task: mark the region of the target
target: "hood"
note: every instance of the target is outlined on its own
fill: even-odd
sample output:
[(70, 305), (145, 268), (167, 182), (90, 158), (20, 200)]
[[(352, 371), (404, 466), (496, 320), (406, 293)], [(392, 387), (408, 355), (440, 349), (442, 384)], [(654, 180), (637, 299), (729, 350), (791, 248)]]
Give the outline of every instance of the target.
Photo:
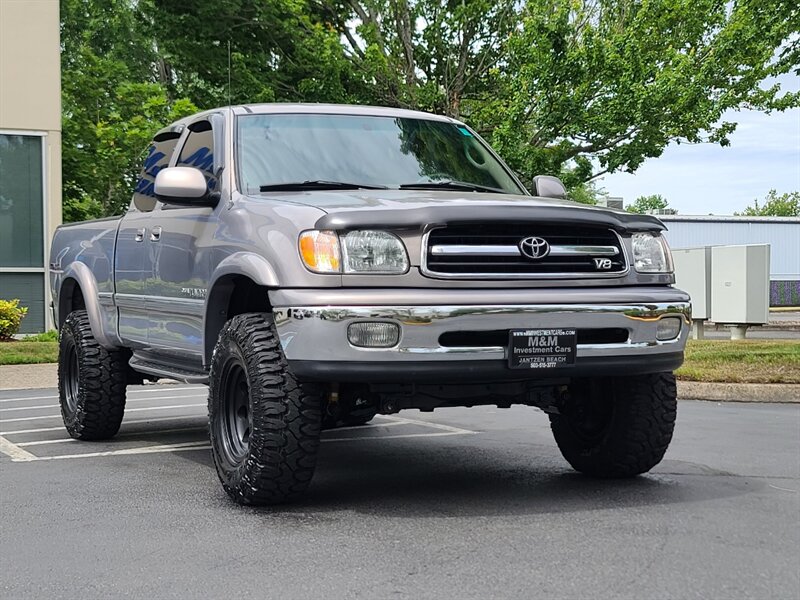
[(351, 191), (320, 191), (262, 194), (252, 198), (315, 207), (327, 213), (314, 224), (317, 229), (345, 230), (363, 228), (422, 229), (431, 226), (441, 226), (453, 223), (519, 222), (526, 221), (604, 225), (620, 231), (665, 230), (664, 225), (653, 216), (634, 214), (614, 209), (586, 205), (566, 200), (507, 194), (429, 190), (355, 190)]

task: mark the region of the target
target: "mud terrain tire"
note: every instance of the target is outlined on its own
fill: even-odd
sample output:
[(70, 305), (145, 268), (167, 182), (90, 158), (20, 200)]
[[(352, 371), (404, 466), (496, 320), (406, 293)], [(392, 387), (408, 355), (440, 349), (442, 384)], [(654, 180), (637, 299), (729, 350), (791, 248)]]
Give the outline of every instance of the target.
[(323, 390), (319, 385), (299, 382), (292, 373), (284, 356), (271, 314), (248, 313), (233, 317), (223, 327), (214, 350), (211, 366), (208, 404), (212, 453), (217, 472), (224, 489), (236, 503), (250, 505), (270, 505), (294, 500), (306, 490), (313, 476), (319, 444), (322, 415)]
[(61, 414), (70, 437), (81, 440), (102, 440), (111, 438), (118, 432), (124, 413), (126, 399), (127, 353), (123, 350), (108, 350), (99, 345), (92, 333), (88, 316), (84, 309), (69, 314), (60, 329), (59, 342), (58, 385)]
[(648, 471), (661, 461), (672, 438), (676, 418), (677, 398), (675, 378), (672, 373), (653, 374), (591, 382), (587, 385), (579, 386), (565, 403), (561, 414), (550, 414), (551, 428), (561, 453), (574, 469), (588, 475), (603, 478), (629, 478)]

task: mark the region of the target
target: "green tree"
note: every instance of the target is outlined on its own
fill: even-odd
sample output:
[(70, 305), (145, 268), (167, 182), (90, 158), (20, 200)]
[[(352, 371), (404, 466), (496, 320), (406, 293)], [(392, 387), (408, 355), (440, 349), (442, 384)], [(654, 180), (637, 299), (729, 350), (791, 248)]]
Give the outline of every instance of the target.
[(367, 82), (354, 74), (352, 64), (348, 61), (334, 25), (324, 19), (320, 9), (307, 0), (198, 0), (188, 3), (171, 0), (138, 0), (137, 12), (158, 54), (156, 63), (159, 79), (174, 96), (186, 96), (198, 105), (207, 108), (235, 103), (278, 102), (357, 102), (365, 92)]
[(601, 198), (608, 195), (604, 189), (598, 187), (594, 181), (589, 181), (576, 184), (568, 191), (568, 198), (573, 201), (585, 204), (596, 205)]
[(63, 0), (61, 4), (62, 76), (62, 146), (64, 219), (70, 221), (120, 214), (129, 202), (140, 156), (157, 130), (172, 120), (196, 111), (195, 106), (187, 100), (169, 101), (165, 87), (155, 81), (155, 56), (150, 39), (143, 35), (131, 3), (126, 0)]
[(633, 204), (626, 206), (625, 210), (633, 213), (646, 214), (652, 210), (662, 210), (668, 208), (668, 201), (663, 196), (656, 194), (652, 195), (638, 197)]
[(659, 156), (670, 142), (726, 144), (736, 124), (720, 120), (725, 110), (745, 107), (769, 112), (799, 105), (800, 93), (782, 93), (778, 86), (760, 87), (766, 78), (797, 69), (797, 37), (800, 9), (792, 0), (529, 0), (522, 2), (493, 2), (489, 0), (323, 0), (349, 47), (349, 58), (374, 85), (376, 97), (383, 103), (428, 109), (464, 118), (492, 142), (514, 169), (528, 178), (536, 174), (560, 174), (569, 188), (607, 172), (636, 170), (646, 158)]
[(759, 205), (759, 200), (755, 199), (752, 206), (748, 206), (742, 213), (734, 213), (739, 216), (779, 216), (800, 217), (800, 192), (791, 192), (778, 195), (775, 189), (771, 189), (764, 199), (763, 204)]

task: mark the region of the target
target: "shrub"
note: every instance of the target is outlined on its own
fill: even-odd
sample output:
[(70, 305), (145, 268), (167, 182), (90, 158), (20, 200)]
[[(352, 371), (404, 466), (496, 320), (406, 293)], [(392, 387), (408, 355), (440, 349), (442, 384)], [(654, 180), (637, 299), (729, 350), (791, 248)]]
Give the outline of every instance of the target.
[(19, 307), (19, 299), (13, 300), (0, 300), (0, 341), (9, 341), (19, 330), (21, 321), (27, 313), (28, 307)]

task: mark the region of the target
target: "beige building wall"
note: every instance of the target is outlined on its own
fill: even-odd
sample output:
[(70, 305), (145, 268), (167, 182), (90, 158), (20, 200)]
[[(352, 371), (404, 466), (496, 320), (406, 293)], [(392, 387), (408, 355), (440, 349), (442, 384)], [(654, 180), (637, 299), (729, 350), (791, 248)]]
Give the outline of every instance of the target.
[[(0, 0), (0, 133), (12, 135), (42, 135), (44, 151), (45, 252), (43, 270), (48, 263), (49, 244), (53, 231), (62, 221), (61, 199), (61, 86), (59, 0)], [(52, 327), (49, 317), (50, 311), (46, 310), (48, 317), (47, 327)], [(47, 296), (45, 305), (49, 306), (50, 300)], [(46, 295), (49, 287), (45, 284)]]

